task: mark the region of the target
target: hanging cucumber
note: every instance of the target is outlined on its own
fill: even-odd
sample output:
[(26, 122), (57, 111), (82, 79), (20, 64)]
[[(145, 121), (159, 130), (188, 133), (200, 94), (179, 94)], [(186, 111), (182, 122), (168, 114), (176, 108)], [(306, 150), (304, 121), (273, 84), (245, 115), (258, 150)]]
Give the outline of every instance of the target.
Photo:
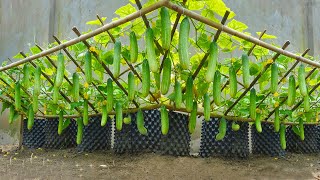
[(73, 79), (72, 77), (73, 82), (72, 93), (73, 100), (74, 102), (78, 102), (79, 100), (80, 89), (79, 76), (77, 72), (74, 72), (73, 75)]
[(163, 135), (167, 135), (167, 134), (169, 130), (169, 117), (168, 112), (165, 106), (163, 104), (161, 107), (160, 113), (161, 111), (161, 130)]
[(122, 110), (122, 106), (120, 102), (116, 102), (116, 108), (115, 106), (116, 110), (116, 128), (119, 132), (120, 131), (122, 130), (123, 118)]
[(145, 59), (142, 64), (142, 94), (141, 94), (144, 98), (148, 96), (150, 89), (150, 73), (149, 64), (147, 60)]
[(123, 119), (124, 124), (128, 124), (127, 125), (131, 123), (131, 116), (129, 115)]
[(227, 123), (225, 118), (223, 116), (220, 120), (219, 127), (219, 133), (216, 135), (215, 140), (217, 141), (221, 140), (225, 137), (227, 129)]
[(205, 109), (203, 110), (204, 114), (204, 118), (207, 122), (210, 121), (210, 99), (208, 94), (206, 92), (204, 95), (203, 108)]
[(247, 88), (250, 86), (250, 71), (249, 60), (248, 55), (244, 54), (242, 56), (242, 67), (243, 81), (244, 87)]
[(108, 118), (108, 116), (107, 105), (103, 105), (102, 108), (102, 115), (101, 122), (101, 126), (105, 126), (107, 122)]
[(308, 92), (307, 94), (307, 89), (305, 77), (305, 68), (303, 64), (301, 64), (298, 69), (298, 79), (300, 92), (302, 96), (307, 96)]
[(63, 125), (64, 121), (63, 116), (63, 112), (62, 109), (59, 113), (59, 117), (58, 122), (59, 120), (58, 125), (58, 135), (61, 135), (63, 131)]
[(17, 111), (21, 110), (21, 86), (19, 82), (16, 82), (15, 85), (15, 110)]
[(305, 139), (304, 130), (303, 119), (301, 118), (299, 118), (299, 131), (300, 139), (303, 141)]
[(277, 91), (278, 83), (278, 67), (276, 63), (273, 63), (271, 66), (271, 80), (270, 91), (271, 93), (275, 93)]
[(130, 34), (130, 61), (131, 63), (135, 63), (137, 61), (138, 55), (138, 45), (136, 36), (134, 32), (132, 31)]
[(107, 112), (111, 112), (113, 109), (113, 82), (110, 77), (107, 81)]
[(234, 120), (232, 123), (232, 130), (234, 131), (238, 131), (240, 129), (240, 125), (235, 122)]
[(83, 123), (86, 127), (89, 123), (89, 119), (88, 104), (88, 100), (86, 99), (84, 99), (83, 110)]
[(279, 107), (277, 107), (276, 109), (275, 107), (275, 111), (274, 126), (274, 130), (275, 132), (279, 132), (280, 128), (280, 120), (279, 116), (280, 118), (279, 111)]
[(250, 110), (250, 115), (251, 119), (256, 119), (256, 91), (253, 87), (250, 91), (250, 107), (249, 112)]
[(218, 47), (216, 42), (214, 41), (212, 42), (211, 42), (209, 50), (208, 65), (207, 67), (206, 80), (207, 83), (211, 83), (213, 81), (216, 69), (217, 62), (218, 58)]
[(171, 60), (168, 58), (166, 58), (163, 63), (162, 77), (161, 86), (161, 92), (163, 95), (167, 94), (168, 91), (170, 87), (171, 79)]
[(147, 129), (144, 127), (144, 118), (143, 113), (141, 109), (139, 109), (137, 113), (137, 126), (139, 133), (143, 135), (147, 135), (148, 133)]
[(76, 141), (77, 145), (81, 144), (83, 136), (83, 125), (84, 127), (83, 122), (81, 118), (78, 118), (77, 121), (77, 136)]
[(31, 130), (34, 124), (34, 116), (33, 107), (30, 105), (28, 109), (28, 117), (27, 126), (28, 130)]
[(14, 120), (15, 113), (15, 109), (14, 105), (10, 105), (9, 118), (9, 124), (12, 124)]
[(304, 99), (304, 108), (305, 112), (309, 112), (310, 110), (310, 102), (309, 95), (307, 95), (303, 97)]
[(220, 106), (222, 104), (221, 99), (221, 72), (220, 74), (219, 70), (216, 70), (214, 77), (213, 86), (213, 97), (214, 103), (218, 106)]
[(116, 41), (114, 45), (114, 49), (113, 64), (113, 74), (115, 78), (118, 78), (120, 73), (120, 69), (121, 53), (121, 43), (120, 41)]
[(60, 52), (59, 54), (58, 52), (57, 60), (58, 58), (57, 65), (57, 72), (55, 80), (54, 86), (58, 88), (59, 87), (60, 87), (63, 81), (65, 69), (64, 55)]
[(189, 129), (189, 133), (192, 134), (193, 134), (193, 131), (194, 133), (196, 127), (197, 111), (197, 102), (195, 101), (194, 100), (192, 110), (190, 114), (188, 127)]
[(292, 106), (295, 102), (296, 92), (296, 86), (295, 79), (293, 75), (292, 74), (289, 78), (288, 96), (288, 98), (287, 102), (288, 106)]
[(34, 84), (33, 95), (38, 96), (40, 95), (41, 83), (41, 68), (38, 66), (37, 66), (35, 71), (34, 78)]
[(33, 95), (33, 100), (32, 104), (34, 113), (37, 113), (38, 109), (39, 101), (38, 100), (38, 96)]
[(283, 124), (281, 124), (280, 129), (280, 144), (282, 149), (285, 150), (286, 148), (286, 139), (285, 135), (286, 131), (286, 126)]
[(132, 72), (129, 72), (128, 75), (128, 98), (131, 102), (134, 98), (135, 96), (135, 90), (136, 92), (135, 88), (136, 90), (134, 76)]
[(90, 84), (91, 84), (92, 80), (92, 57), (90, 51), (87, 51), (85, 54), (85, 71), (84, 69), (85, 74), (85, 78), (87, 83)]
[(52, 100), (53, 98), (53, 104), (57, 104), (58, 103), (59, 95), (59, 87), (54, 87), (53, 90), (53, 95)]
[(153, 72), (158, 72), (159, 70), (159, 63), (157, 59), (156, 53), (155, 52), (154, 39), (153, 30), (150, 28), (149, 27), (146, 31), (146, 47), (147, 59), (149, 63), (150, 69)]
[(186, 104), (185, 102), (187, 112), (191, 112), (193, 108), (193, 81), (192, 76), (189, 76), (186, 83), (186, 89), (185, 96)]
[(233, 98), (235, 98), (237, 93), (237, 80), (235, 68), (231, 65), (229, 69), (229, 78), (230, 92), (230, 96)]
[(180, 82), (177, 80), (175, 82), (174, 90), (175, 96), (174, 101), (175, 99), (175, 107), (179, 109), (180, 107), (181, 109), (182, 103), (182, 91)]
[(30, 86), (30, 68), (27, 62), (25, 65), (24, 63), (23, 70), (23, 76), (22, 83), (26, 89), (27, 88)]
[(256, 131), (259, 133), (263, 132), (262, 131), (261, 120), (262, 115), (259, 113), (256, 114), (255, 123)]
[(155, 81), (156, 86), (159, 91), (160, 91), (160, 83), (161, 85), (160, 78), (160, 73), (158, 72), (154, 73), (153, 74)]
[(170, 48), (171, 34), (171, 23), (170, 18), (169, 11), (166, 7), (162, 7), (160, 11), (161, 23), (161, 33), (162, 47), (164, 50), (168, 50)]
[(189, 57), (189, 39), (190, 25), (188, 17), (185, 17), (181, 22), (180, 26), (179, 37), (178, 48), (180, 64), (183, 70), (184, 69), (189, 69), (190, 62)]

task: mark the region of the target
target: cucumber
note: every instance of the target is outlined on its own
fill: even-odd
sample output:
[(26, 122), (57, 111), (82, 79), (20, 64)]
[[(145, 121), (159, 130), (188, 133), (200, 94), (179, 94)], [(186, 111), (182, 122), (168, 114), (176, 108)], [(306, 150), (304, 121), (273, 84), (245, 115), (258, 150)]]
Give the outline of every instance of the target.
[(121, 53), (121, 43), (120, 41), (116, 41), (114, 45), (114, 49), (113, 64), (113, 74), (115, 78), (118, 78), (120, 73), (120, 69)]
[(208, 64), (207, 69), (206, 78), (205, 78), (207, 83), (211, 83), (213, 81), (216, 69), (217, 62), (218, 58), (218, 47), (216, 42), (214, 41), (212, 42), (211, 42), (209, 50)]
[(26, 89), (27, 88), (30, 86), (30, 68), (27, 62), (25, 65), (24, 63), (23, 70), (23, 78), (22, 83)]
[(76, 141), (77, 145), (80, 145), (82, 141), (83, 135), (83, 125), (84, 127), (83, 122), (81, 118), (78, 118), (77, 121), (77, 136)]
[(251, 119), (256, 119), (256, 91), (253, 87), (250, 91), (250, 109), (249, 107), (250, 115)]
[(304, 130), (303, 119), (301, 118), (299, 118), (299, 131), (300, 139), (303, 141), (305, 139)]
[(194, 100), (192, 110), (190, 114), (188, 127), (189, 129), (189, 133), (192, 134), (193, 134), (193, 131), (194, 133), (196, 127), (197, 111), (197, 102), (195, 101)]
[(271, 66), (271, 80), (270, 91), (271, 93), (275, 93), (277, 91), (278, 83), (278, 67), (276, 63), (273, 63)]
[(186, 89), (185, 96), (186, 104), (185, 102), (186, 107), (186, 111), (189, 112), (191, 112), (193, 108), (193, 81), (192, 76), (189, 76), (186, 83)]
[(240, 125), (235, 122), (234, 120), (232, 123), (232, 130), (234, 131), (238, 131), (240, 129)]
[(168, 112), (165, 106), (163, 104), (161, 107), (160, 113), (161, 111), (161, 130), (163, 135), (167, 135), (167, 134), (169, 130), (169, 117)]
[(204, 114), (204, 118), (207, 122), (210, 121), (210, 99), (208, 94), (206, 92), (204, 95), (203, 108), (205, 109), (203, 110)]
[(304, 99), (304, 108), (305, 112), (309, 112), (310, 110), (310, 102), (309, 95), (303, 97)]
[(105, 126), (107, 122), (108, 118), (108, 116), (107, 105), (103, 105), (102, 108), (102, 115), (101, 122), (101, 126)]
[(237, 93), (237, 80), (235, 68), (231, 65), (229, 69), (229, 77), (230, 93), (230, 97), (235, 98)]
[(63, 63), (65, 63), (64, 59), (64, 55), (60, 52), (59, 54), (58, 52), (57, 59), (58, 59), (57, 66), (57, 72), (54, 85), (56, 88), (60, 87), (63, 81), (65, 69), (65, 64)]
[(85, 78), (87, 83), (90, 84), (91, 84), (92, 80), (92, 57), (90, 51), (87, 51), (85, 54), (85, 71), (84, 69), (85, 74)]
[(262, 131), (261, 120), (261, 116), (263, 116), (259, 113), (258, 112), (256, 116), (255, 123), (256, 131), (259, 133), (263, 132)]
[(215, 138), (216, 141), (220, 141), (221, 140), (225, 137), (227, 128), (227, 123), (225, 118), (223, 116), (220, 120), (219, 127), (219, 131)]
[(311, 118), (315, 118), (312, 116), (312, 112), (305, 112), (304, 115), (306, 119), (306, 122), (311, 122)]
[(141, 94), (143, 98), (147, 97), (149, 93), (150, 89), (150, 75), (149, 62), (145, 59), (142, 64), (142, 94)]
[(19, 82), (16, 82), (15, 85), (15, 109), (16, 111), (20, 111), (21, 109), (21, 86)]
[(306, 83), (305, 76), (305, 68), (303, 64), (301, 64), (298, 69), (298, 79), (300, 92), (302, 96), (306, 96), (308, 95)]
[(242, 69), (243, 79), (243, 83), (245, 88), (249, 88), (250, 84), (250, 71), (249, 60), (248, 55), (244, 54), (242, 56)]
[(190, 25), (188, 17), (186, 17), (181, 21), (179, 35), (178, 49), (180, 64), (183, 70), (184, 69), (189, 69), (190, 62), (189, 55), (189, 39)]
[(130, 34), (130, 61), (131, 63), (135, 63), (137, 61), (138, 55), (138, 45), (136, 35), (133, 31)]
[(175, 107), (179, 109), (180, 107), (181, 109), (182, 103), (182, 91), (180, 82), (177, 80), (175, 82), (174, 91), (175, 95), (174, 100), (175, 100), (174, 104), (175, 102)]
[(55, 87), (54, 85), (53, 92), (53, 104), (58, 104), (59, 94), (59, 87)]
[(171, 24), (169, 12), (167, 8), (166, 7), (162, 7), (160, 11), (161, 23), (161, 35), (162, 47), (164, 50), (168, 50), (170, 48), (171, 34)]
[(112, 111), (113, 109), (113, 82), (110, 77), (107, 81), (107, 111), (108, 113)]
[(116, 129), (119, 131), (123, 130), (122, 129), (123, 120), (122, 105), (120, 102), (116, 102), (116, 108), (115, 106), (116, 112)]
[(162, 79), (161, 84), (161, 92), (163, 95), (167, 94), (170, 87), (171, 79), (171, 60), (168, 58), (166, 58), (163, 63)]
[(78, 102), (79, 100), (80, 89), (79, 76), (77, 72), (74, 72), (73, 75), (73, 83), (72, 94), (73, 100), (74, 102)]
[(61, 135), (63, 131), (63, 123), (64, 121), (63, 116), (63, 112), (62, 109), (59, 113), (59, 117), (58, 121), (59, 119), (58, 126), (58, 135)]
[(159, 63), (157, 59), (156, 52), (155, 53), (154, 39), (153, 30), (151, 28), (147, 28), (146, 33), (146, 47), (147, 59), (149, 63), (150, 69), (153, 72), (159, 72)]
[(28, 114), (27, 129), (30, 130), (31, 130), (34, 124), (34, 116), (33, 107), (30, 105), (28, 109)]
[(160, 73), (158, 72), (154, 73), (153, 74), (155, 81), (156, 87), (160, 92), (160, 83), (161, 85), (160, 78)]
[(38, 109), (39, 102), (38, 101), (38, 96), (33, 95), (33, 100), (32, 104), (34, 113), (37, 113)]
[(124, 124), (128, 124), (127, 125), (131, 123), (131, 116), (129, 115), (123, 119)]
[(135, 90), (136, 92), (135, 88), (136, 89), (135, 85), (135, 81), (134, 76), (132, 72), (129, 72), (128, 75), (128, 98), (131, 102), (134, 98), (135, 96)]
[(214, 77), (213, 86), (213, 97), (214, 103), (218, 106), (220, 106), (222, 104), (221, 99), (221, 75), (219, 71), (220, 70), (216, 70)]
[(89, 123), (89, 119), (88, 104), (88, 100), (86, 99), (84, 99), (83, 110), (83, 123), (86, 127)]
[(286, 136), (285, 138), (286, 126), (283, 124), (281, 124), (280, 129), (280, 144), (282, 149), (285, 150), (286, 148)]
[(275, 113), (274, 126), (274, 130), (275, 132), (279, 132), (280, 128), (280, 120), (279, 116), (280, 118), (279, 111), (279, 107), (278, 107), (276, 108), (275, 109)]
[(9, 124), (12, 124), (14, 120), (15, 113), (15, 109), (14, 105), (10, 105), (9, 118)]
[(292, 74), (289, 78), (288, 96), (287, 104), (291, 107), (295, 102), (296, 92), (296, 86), (295, 79), (293, 75)]
[(139, 133), (143, 135), (147, 135), (148, 133), (147, 129), (144, 127), (144, 118), (143, 113), (141, 109), (139, 109), (137, 113), (137, 126)]
[(37, 65), (34, 75), (34, 84), (33, 95), (38, 96), (40, 95), (41, 83), (41, 68), (38, 66)]

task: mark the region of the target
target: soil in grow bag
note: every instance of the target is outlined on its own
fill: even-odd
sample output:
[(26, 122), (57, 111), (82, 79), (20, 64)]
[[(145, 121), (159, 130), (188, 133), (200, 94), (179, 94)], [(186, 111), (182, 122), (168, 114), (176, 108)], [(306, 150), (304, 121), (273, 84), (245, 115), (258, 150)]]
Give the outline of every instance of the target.
[(89, 124), (83, 128), (83, 138), (81, 143), (77, 147), (77, 151), (80, 152), (91, 152), (97, 150), (107, 150), (111, 149), (111, 141), (112, 127), (111, 118), (108, 118), (107, 123), (106, 125), (102, 127), (101, 124), (101, 116), (96, 116), (98, 117), (91, 117), (89, 120)]
[(255, 154), (262, 154), (272, 156), (283, 156), (285, 155), (285, 151), (281, 148), (280, 141), (280, 134), (276, 132), (274, 132), (274, 128), (272, 124), (262, 123), (262, 132), (260, 133), (257, 132), (254, 125), (252, 127), (252, 153)]
[(286, 138), (287, 146), (287, 151), (297, 153), (315, 153), (319, 152), (319, 148), (318, 146), (319, 140), (318, 142), (319, 136), (319, 132), (317, 126), (307, 125), (305, 126), (304, 127), (304, 131), (305, 139), (302, 141), (299, 136), (294, 133), (291, 126), (287, 128)]
[(130, 114), (131, 118), (131, 123), (127, 125), (128, 124), (123, 124), (121, 132), (115, 129), (115, 135), (114, 152), (120, 154), (124, 153), (128, 153), (151, 152), (158, 152), (160, 149), (161, 130), (160, 117), (160, 112), (157, 110), (149, 110), (143, 111), (144, 119), (144, 125), (148, 131), (148, 135), (143, 135), (139, 133), (136, 123), (136, 117), (137, 113)]
[(31, 130), (28, 130), (27, 127), (27, 120), (24, 120), (23, 129), (23, 140), (22, 145), (23, 145), (29, 148), (38, 148), (43, 147), (43, 146), (45, 142), (45, 132), (44, 128), (47, 122), (46, 120), (42, 119), (34, 119), (34, 124)]
[(167, 135), (162, 135), (161, 142), (161, 151), (159, 151), (163, 154), (167, 154), (177, 156), (189, 156), (190, 152), (190, 143), (191, 139), (190, 134), (188, 128), (188, 115), (175, 112), (171, 111), (169, 111), (169, 130)]
[(248, 123), (239, 123), (240, 127), (239, 131), (232, 131), (232, 122), (227, 120), (227, 131), (225, 136), (222, 140), (218, 141), (214, 140), (217, 133), (218, 135), (219, 124), (219, 120), (215, 118), (211, 118), (210, 122), (203, 121), (202, 125), (201, 140), (199, 156), (203, 157), (216, 156), (233, 157), (237, 157), (244, 158), (248, 157), (249, 153), (249, 142), (248, 133), (249, 129), (248, 127)]
[(74, 120), (70, 120), (70, 122), (69, 126), (65, 129), (63, 131), (61, 135), (58, 134), (58, 123), (59, 123), (58, 119), (48, 119), (45, 128), (45, 148), (52, 149), (60, 149), (71, 148), (76, 146), (76, 139), (75, 141), (76, 133), (76, 123)]

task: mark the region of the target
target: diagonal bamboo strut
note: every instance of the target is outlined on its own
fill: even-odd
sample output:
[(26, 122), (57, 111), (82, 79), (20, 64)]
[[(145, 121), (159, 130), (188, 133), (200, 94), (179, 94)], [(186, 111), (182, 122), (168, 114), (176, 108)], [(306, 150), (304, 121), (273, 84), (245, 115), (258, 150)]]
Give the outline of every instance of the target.
[[(129, 61), (124, 57), (123, 57), (126, 63), (134, 74), (138, 77), (139, 81), (142, 82), (142, 78), (141, 77), (132, 65), (130, 61)], [(150, 96), (155, 100), (158, 105), (159, 103), (159, 101), (155, 97), (151, 91), (149, 91)], [(113, 42), (114, 44), (116, 41), (113, 35), (107, 30), (108, 35), (109, 35)], [(101, 25), (105, 25), (104, 24), (102, 20), (98, 14), (97, 16), (98, 20), (100, 21)]]
[[(52, 86), (54, 86), (54, 82), (52, 81), (48, 75), (41, 70), (41, 73), (47, 80)], [(69, 103), (71, 103), (70, 99), (60, 90), (59, 91), (60, 95), (62, 95), (65, 100)], [(30, 61), (30, 62), (33, 66), (35, 68), (38, 66), (33, 62)], [(21, 55), (26, 58), (27, 56), (24, 54), (26, 53), (20, 52)], [(80, 113), (81, 112), (78, 108), (74, 108)]]
[[(246, 94), (246, 93), (250, 91), (251, 89), (262, 75), (271, 65), (272, 64), (267, 64), (269, 65), (266, 65), (263, 69), (254, 79), (251, 83), (250, 86), (246, 89), (245, 90), (232, 105), (228, 108), (224, 114), (227, 115), (232, 109)], [(280, 53), (278, 53), (272, 58), (274, 62), (275, 60), (276, 62), (276, 60), (280, 55)], [(286, 49), (286, 48), (290, 43), (288, 40), (283, 46), (282, 48), (285, 49)]]
[[(119, 82), (113, 75), (109, 68), (99, 59), (98, 55), (94, 52), (93, 53), (93, 54), (98, 61), (106, 71), (107, 73), (111, 78), (125, 94), (128, 95), (128, 92), (127, 91)], [(74, 28), (72, 30), (76, 33), (74, 34), (78, 35), (80, 38), (81, 34), (76, 27), (72, 27)], [(86, 45), (88, 49), (91, 47), (87, 41), (85, 40), (81, 41)], [(134, 100), (132, 102), (134, 103), (136, 107), (139, 107), (138, 103)]]
[[(278, 86), (279, 85), (282, 83), (283, 79), (285, 79), (289, 74), (297, 65), (299, 62), (300, 61), (296, 61), (295, 63), (286, 73), (278, 82)], [(270, 91), (267, 95), (266, 94), (262, 100), (261, 100), (257, 106), (258, 109), (259, 107), (267, 98), (271, 93)], [(306, 55), (310, 49), (306, 49), (301, 56), (302, 56), (302, 57)]]
[[(56, 69), (57, 69), (57, 67), (55, 63), (53, 61), (49, 56), (45, 56), (52, 66)], [(64, 77), (64, 78), (72, 88), (73, 84), (68, 78), (65, 74)], [(90, 106), (93, 111), (97, 113), (98, 111), (94, 108), (93, 104), (88, 101), (88, 105)], [(43, 51), (43, 50), (40, 46), (36, 44), (37, 48), (41, 51)], [(80, 91), (80, 95), (83, 99), (83, 95)]]

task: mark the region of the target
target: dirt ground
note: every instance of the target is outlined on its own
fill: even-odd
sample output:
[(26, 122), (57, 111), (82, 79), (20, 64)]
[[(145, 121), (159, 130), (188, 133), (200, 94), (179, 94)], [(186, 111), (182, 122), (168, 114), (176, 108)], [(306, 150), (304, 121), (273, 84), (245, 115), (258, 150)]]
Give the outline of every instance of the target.
[(109, 152), (77, 153), (74, 149), (62, 150), (52, 150), (48, 151), (43, 149), (29, 150), (24, 150), (0, 153), (0, 179), (61, 179), (65, 180), (70, 179), (167, 179), (247, 179), (320, 179), (320, 155), (311, 155), (289, 154), (284, 158), (280, 158), (256, 156), (252, 156), (248, 159), (203, 158), (195, 157), (176, 157), (153, 154), (125, 155), (116, 155), (110, 151)]

